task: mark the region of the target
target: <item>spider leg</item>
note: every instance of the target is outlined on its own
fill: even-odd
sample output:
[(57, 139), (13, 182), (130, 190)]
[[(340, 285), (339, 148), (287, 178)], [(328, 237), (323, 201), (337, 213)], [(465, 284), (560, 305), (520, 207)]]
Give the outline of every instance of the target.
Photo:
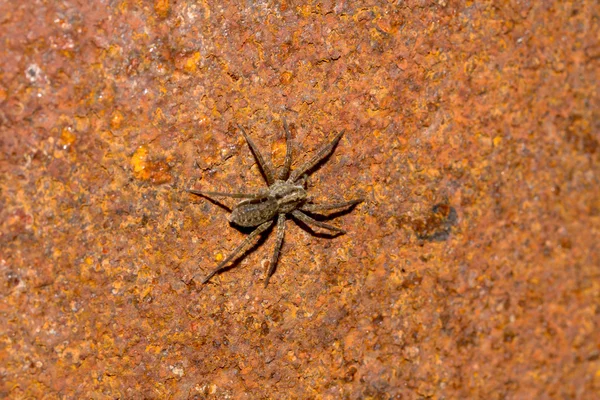
[(282, 213), (278, 215), (277, 224), (277, 231), (276, 242), (273, 255), (272, 256), (270, 266), (265, 279), (264, 286), (266, 288), (273, 273), (279, 256), (280, 251), (283, 241), (285, 230), (285, 226), (286, 218), (285, 214)]
[(306, 173), (326, 157), (332, 152), (334, 148), (341, 138), (345, 131), (341, 131), (332, 141), (324, 146), (310, 159), (298, 168), (293, 171), (288, 179), (288, 182), (294, 182), (300, 177)]
[(218, 265), (211, 273), (203, 279), (202, 283), (204, 284), (208, 282), (214, 275), (225, 268), (229, 262), (235, 258), (241, 251), (259, 235), (269, 228), (274, 222), (274, 220), (270, 220), (260, 225), (246, 237), (246, 239), (239, 245), (222, 261)]
[(278, 179), (285, 180), (289, 177), (292, 160), (292, 149), (293, 151), (291, 140), (291, 135), (288, 126), (287, 121), (283, 117), (283, 126), (285, 131), (286, 137), (286, 154), (283, 168), (280, 172)]
[(264, 177), (266, 181), (269, 186), (274, 183), (273, 173), (271, 169), (262, 156), (258, 148), (246, 133), (243, 127), (238, 124), (237, 125), (248, 144), (259, 166), (263, 173)]
[(303, 213), (303, 212), (297, 209), (297, 210), (292, 211), (292, 215), (296, 218), (310, 227), (313, 226), (317, 226), (324, 229), (331, 231), (334, 235), (347, 233), (344, 230), (329, 224), (324, 223), (316, 220)]
[(189, 190), (185, 190), (189, 193), (204, 197), (213, 196), (218, 196), (235, 198), (250, 199), (263, 199), (267, 197), (267, 194), (262, 192), (245, 194), (246, 193), (237, 193), (215, 192), (205, 191)]
[(313, 204), (307, 203), (301, 206), (299, 210), (310, 212), (315, 212), (324, 211), (342, 208), (346, 208), (360, 203), (365, 200), (361, 198), (353, 200), (344, 202), (324, 204)]
[(308, 175), (306, 174), (304, 174), (293, 183), (295, 183), (305, 188), (307, 187)]

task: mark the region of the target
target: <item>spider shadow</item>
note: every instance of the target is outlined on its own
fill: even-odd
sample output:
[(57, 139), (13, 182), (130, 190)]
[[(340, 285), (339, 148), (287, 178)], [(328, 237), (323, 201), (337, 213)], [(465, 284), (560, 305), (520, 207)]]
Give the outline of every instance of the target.
[(332, 239), (345, 234), (345, 232), (335, 232), (329, 233), (325, 231), (318, 231), (309, 225), (303, 222), (298, 219), (293, 217), (294, 222), (302, 229), (308, 232), (313, 236), (320, 238)]
[(360, 203), (356, 203), (348, 206), (337, 211), (326, 213), (306, 211), (301, 211), (318, 221), (326, 221), (332, 219), (351, 213)]
[[(304, 213), (314, 219), (320, 222), (327, 221), (346, 214), (352, 212), (355, 207), (361, 203), (356, 203), (338, 211), (326, 214), (321, 214), (316, 212), (302, 211)], [(318, 231), (312, 226), (298, 219), (293, 217), (294, 221), (304, 230), (310, 233), (315, 237), (331, 239), (344, 235), (347, 232), (334, 232), (330, 233), (326, 231)]]
[(211, 203), (225, 210), (230, 213), (232, 212), (232, 208), (225, 204), (213, 198), (203, 194), (200, 194), (192, 193), (207, 200)]

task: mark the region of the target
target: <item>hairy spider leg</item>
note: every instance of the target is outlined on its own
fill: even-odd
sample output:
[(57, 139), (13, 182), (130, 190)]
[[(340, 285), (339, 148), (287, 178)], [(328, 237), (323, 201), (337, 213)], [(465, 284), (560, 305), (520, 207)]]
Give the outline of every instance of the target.
[(335, 235), (340, 234), (345, 234), (346, 231), (335, 226), (318, 221), (310, 217), (299, 210), (295, 210), (291, 212), (293, 216), (310, 227), (313, 225), (334, 232)]
[(226, 268), (227, 264), (232, 260), (250, 243), (259, 235), (269, 228), (274, 222), (274, 220), (270, 220), (260, 225), (246, 237), (246, 239), (232, 251), (229, 256), (219, 263), (217, 267), (202, 281), (203, 284), (207, 283), (214, 275), (225, 268)]
[(266, 181), (269, 186), (274, 183), (274, 176), (272, 171), (269, 166), (265, 161), (260, 152), (258, 148), (246, 133), (242, 126), (238, 124), (237, 125), (248, 144), (259, 166), (263, 173), (264, 177)]
[(288, 179), (288, 182), (294, 183), (299, 178), (310, 170), (332, 152), (336, 145), (344, 134), (344, 130), (342, 130), (332, 141), (324, 146), (310, 159), (298, 168), (293, 171)]
[(331, 210), (335, 209), (346, 208), (360, 203), (364, 201), (364, 199), (360, 198), (349, 201), (336, 203), (317, 204), (309, 203), (303, 204), (300, 208), (300, 210), (308, 212), (315, 212)]
[(285, 230), (286, 214), (280, 213), (277, 220), (277, 233), (275, 246), (268, 272), (265, 279), (264, 286), (266, 288), (272, 275), (273, 275), (279, 255), (281, 247), (283, 242)]
[(267, 193), (260, 193), (262, 192), (251, 194), (253, 193), (244, 194), (246, 193), (233, 193), (217, 192), (205, 191), (189, 190), (185, 190), (188, 192), (196, 195), (205, 197), (210, 196), (219, 196), (235, 198), (250, 199), (257, 199), (255, 200), (263, 199), (267, 197)]
[(292, 160), (292, 155), (293, 147), (291, 139), (291, 136), (287, 122), (285, 118), (283, 118), (283, 126), (285, 131), (286, 139), (286, 153), (283, 167), (279, 175), (279, 180), (285, 180), (289, 177)]

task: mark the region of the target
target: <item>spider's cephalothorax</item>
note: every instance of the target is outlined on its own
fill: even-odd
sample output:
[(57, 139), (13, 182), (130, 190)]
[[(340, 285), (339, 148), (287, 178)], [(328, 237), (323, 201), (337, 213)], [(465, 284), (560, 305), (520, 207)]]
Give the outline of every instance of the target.
[(207, 192), (188, 189), (190, 193), (206, 197), (215, 196), (221, 196), (242, 199), (232, 210), (229, 221), (233, 224), (243, 227), (256, 227), (245, 240), (208, 275), (202, 282), (206, 283), (214, 275), (225, 268), (237, 256), (259, 235), (268, 229), (277, 219), (277, 235), (275, 248), (265, 280), (265, 287), (274, 271), (284, 236), (286, 217), (290, 215), (308, 226), (315, 226), (329, 231), (331, 235), (346, 233), (341, 229), (314, 219), (305, 213), (324, 211), (338, 209), (347, 209), (363, 201), (358, 199), (330, 204), (315, 204), (310, 201), (305, 188), (306, 177), (312, 169), (330, 154), (343, 135), (343, 131), (338, 134), (331, 142), (324, 146), (311, 158), (299, 167), (291, 171), (292, 155), (292, 149), (291, 136), (285, 119), (283, 123), (286, 136), (287, 149), (283, 168), (278, 176), (274, 175), (269, 165), (265, 163), (264, 159), (256, 146), (240, 125), (239, 127), (264, 175), (268, 189), (251, 194), (239, 193)]
[(228, 221), (234, 224), (243, 227), (255, 227), (274, 218), (279, 213), (288, 213), (298, 208), (307, 198), (306, 190), (301, 186), (278, 180), (270, 186), (265, 198), (245, 200), (239, 203), (234, 207)]

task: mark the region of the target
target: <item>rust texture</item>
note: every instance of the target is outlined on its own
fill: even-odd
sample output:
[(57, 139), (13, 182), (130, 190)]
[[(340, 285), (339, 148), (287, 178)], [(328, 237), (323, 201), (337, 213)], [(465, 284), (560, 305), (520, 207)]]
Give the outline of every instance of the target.
[[(588, 399), (600, 392), (600, 126), (598, 92), (600, 7), (597, 1), (438, 1), (298, 2), (74, 1), (0, 1), (0, 397), (13, 399), (278, 398), (302, 399), (533, 398)], [(190, 277), (207, 273), (246, 236), (227, 224), (227, 213), (215, 204), (186, 193), (185, 189), (230, 191), (263, 187), (259, 171), (235, 124), (240, 123), (277, 167), (286, 156), (282, 117), (290, 122), (297, 166), (342, 128), (347, 131), (332, 157), (309, 179), (309, 191), (320, 199), (348, 200), (361, 193), (367, 201), (333, 222), (349, 231), (336, 239), (314, 237), (290, 221), (278, 266), (267, 289), (262, 284), (273, 246), (274, 234), (229, 271), (202, 286)]]

